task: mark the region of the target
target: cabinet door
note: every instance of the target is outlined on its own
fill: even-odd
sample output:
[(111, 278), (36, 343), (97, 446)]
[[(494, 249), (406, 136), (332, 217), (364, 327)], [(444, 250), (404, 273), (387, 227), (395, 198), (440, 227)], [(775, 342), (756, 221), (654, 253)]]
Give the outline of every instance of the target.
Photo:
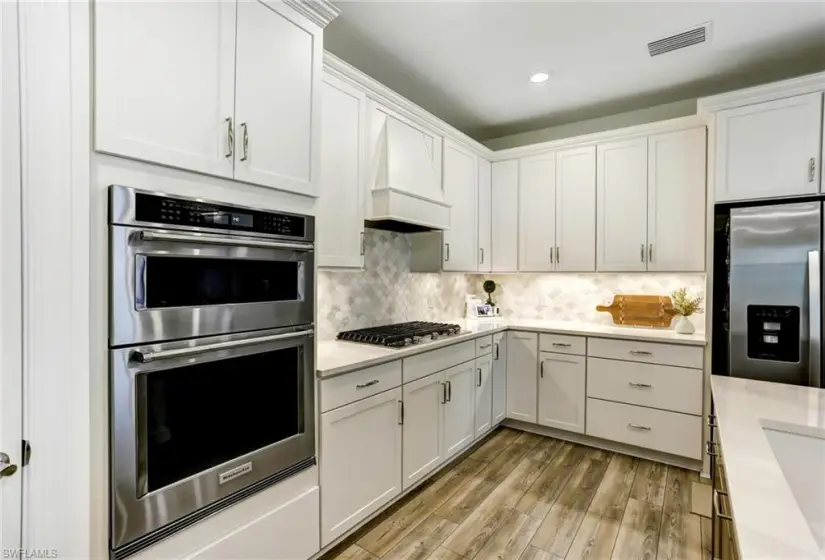
[(539, 413), (538, 424), (578, 433), (584, 433), (585, 419), (585, 405), (586, 395), (585, 388), (586, 372), (585, 357), (562, 354), (542, 353), (541, 358), (539, 382)]
[(478, 272), (490, 272), (492, 265), (491, 238), (492, 216), (492, 203), (491, 164), (489, 161), (479, 158), (478, 165)]
[(444, 406), (446, 398), (446, 385), (443, 381), (443, 374), (436, 373), (407, 384), (403, 386), (404, 417), (403, 432), (403, 486), (404, 490), (424, 477), (442, 463), (444, 457), (442, 441)]
[(230, 119), (234, 116), (235, 28), (235, 2), (151, 2), (108, 1), (95, 4), (94, 16), (95, 46), (95, 150), (194, 171), (231, 178), (233, 174), (233, 161), (229, 145)]
[(705, 246), (706, 128), (700, 127), (692, 129), (653, 136), (648, 138), (648, 271), (703, 271), (705, 267)]
[(478, 270), (477, 237), (477, 201), (478, 179), (478, 159), (476, 155), (458, 144), (445, 139), (444, 144), (443, 171), (443, 184), (446, 202), (451, 205), (450, 212), (450, 229), (443, 232), (445, 247), (443, 269), (447, 271), (474, 271)]
[(321, 29), (282, 3), (257, 0), (237, 2), (236, 92), (235, 109), (236, 124), (235, 179), (316, 197), (319, 189), (320, 149), (320, 112), (322, 53)]
[(556, 270), (587, 272), (595, 271), (596, 249), (596, 146), (588, 146), (557, 152), (556, 157)]
[(475, 359), (475, 411), (474, 415), (475, 429), (475, 439), (479, 438), (491, 429), (492, 425), (492, 396), (493, 392), (492, 381), (492, 363), (493, 355), (489, 354)]
[(444, 434), (443, 438), (444, 458), (448, 458), (464, 448), (473, 441), (475, 432), (474, 422), (476, 372), (474, 361), (470, 361), (443, 371), (444, 379), (447, 384), (447, 401), (444, 407)]
[(520, 159), (519, 194), (519, 271), (549, 271), (554, 269), (555, 225), (555, 153)]
[(505, 333), (498, 333), (493, 335), (493, 342), (494, 344), (492, 358), (492, 420), (494, 426), (500, 423), (506, 416), (507, 376), (507, 346)]
[(597, 149), (597, 270), (602, 271), (646, 271), (647, 213), (647, 138), (640, 138), (599, 145)]
[(321, 533), (322, 547), (327, 545), (399, 494), (402, 490), (402, 427), (401, 423), (402, 389), (399, 387), (328, 412), (321, 414), (321, 444), (320, 479), (323, 490), (321, 513)]
[(491, 266), (491, 272), (516, 272), (518, 268), (518, 243), (519, 221), (518, 213), (519, 169), (519, 160), (497, 162), (492, 164), (492, 229), (491, 249), (492, 253)]
[(321, 132), (321, 187), (317, 208), (317, 244), (318, 266), (359, 268), (363, 266), (364, 199), (364, 172), (366, 97), (363, 92), (332, 76), (325, 75), (322, 90), (323, 114)]
[(526, 422), (537, 423), (537, 390), (538, 368), (538, 337), (536, 333), (514, 332), (507, 332), (506, 368), (507, 372), (506, 397), (507, 411), (505, 417)]
[(813, 93), (717, 112), (716, 120), (715, 202), (819, 193), (822, 113), (822, 93)]

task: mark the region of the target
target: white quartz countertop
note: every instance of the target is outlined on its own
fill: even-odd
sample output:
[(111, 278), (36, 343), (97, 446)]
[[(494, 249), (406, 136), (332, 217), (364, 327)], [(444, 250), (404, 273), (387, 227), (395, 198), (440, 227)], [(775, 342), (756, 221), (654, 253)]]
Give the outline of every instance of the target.
[(704, 334), (682, 335), (672, 330), (585, 323), (528, 319), (487, 319), (483, 320), (449, 320), (444, 322), (462, 325), (462, 333), (439, 340), (401, 348), (392, 348), (342, 341), (323, 341), (318, 343), (316, 369), (319, 377), (329, 377), (413, 355), (508, 329), (624, 339), (704, 346), (706, 342)]
[[(806, 428), (813, 434), (825, 428), (825, 390), (721, 376), (711, 376), (716, 418), (727, 477), (729, 497), (742, 559), (798, 559), (823, 558), (823, 554), (815, 540), (763, 429), (785, 429), (793, 433), (803, 433)], [(825, 478), (825, 461), (813, 467), (819, 474), (810, 483), (812, 498), (825, 504), (823, 485)], [(799, 460), (806, 456), (800, 449)]]

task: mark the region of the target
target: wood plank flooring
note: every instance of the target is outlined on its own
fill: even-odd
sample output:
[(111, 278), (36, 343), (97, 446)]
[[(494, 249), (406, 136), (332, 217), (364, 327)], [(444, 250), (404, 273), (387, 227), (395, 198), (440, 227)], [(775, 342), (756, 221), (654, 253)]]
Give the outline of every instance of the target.
[(710, 554), (710, 521), (691, 512), (692, 482), (699, 480), (695, 472), (504, 428), (492, 433), (458, 461), (421, 486), (324, 556), (322, 560), (559, 560), (563, 559), (614, 560), (707, 560)]

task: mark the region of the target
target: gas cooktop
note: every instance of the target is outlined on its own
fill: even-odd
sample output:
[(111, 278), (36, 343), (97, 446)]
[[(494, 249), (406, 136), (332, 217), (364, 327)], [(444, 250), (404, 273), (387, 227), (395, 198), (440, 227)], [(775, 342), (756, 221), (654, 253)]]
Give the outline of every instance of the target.
[(340, 332), (336, 339), (392, 347), (402, 347), (458, 334), (462, 331), (458, 324), (451, 324), (427, 322), (408, 322)]

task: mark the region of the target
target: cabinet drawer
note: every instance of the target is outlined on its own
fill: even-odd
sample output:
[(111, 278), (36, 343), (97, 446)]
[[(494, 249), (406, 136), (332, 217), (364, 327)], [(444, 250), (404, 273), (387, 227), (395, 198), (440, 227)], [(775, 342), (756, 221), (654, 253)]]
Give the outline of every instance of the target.
[(703, 374), (702, 370), (650, 364), (638, 363), (589, 357), (587, 363), (588, 380), (586, 396), (695, 415), (702, 415), (702, 386)]
[(493, 339), (492, 334), (488, 336), (480, 337), (475, 340), (475, 345), (476, 357), (479, 357), (488, 354), (492, 353), (493, 343)]
[(545, 352), (551, 352), (569, 354), (582, 355), (586, 355), (586, 338), (577, 336), (562, 335), (541, 333), (539, 343), (540, 351)]
[(426, 376), (474, 359), (476, 354), (476, 344), (475, 340), (471, 340), (403, 359), (403, 382), (408, 383)]
[(695, 459), (701, 459), (702, 423), (701, 417), (631, 405), (611, 402), (588, 397), (586, 416), (586, 435)]
[(321, 412), (325, 412), (364, 398), (374, 395), (401, 385), (402, 381), (402, 364), (400, 359), (389, 363), (382, 364), (321, 381), (320, 390)]
[(595, 357), (660, 364), (693, 368), (703, 368), (703, 362), (704, 348), (699, 346), (676, 345), (636, 341), (593, 338), (589, 338), (587, 354), (590, 357)]

